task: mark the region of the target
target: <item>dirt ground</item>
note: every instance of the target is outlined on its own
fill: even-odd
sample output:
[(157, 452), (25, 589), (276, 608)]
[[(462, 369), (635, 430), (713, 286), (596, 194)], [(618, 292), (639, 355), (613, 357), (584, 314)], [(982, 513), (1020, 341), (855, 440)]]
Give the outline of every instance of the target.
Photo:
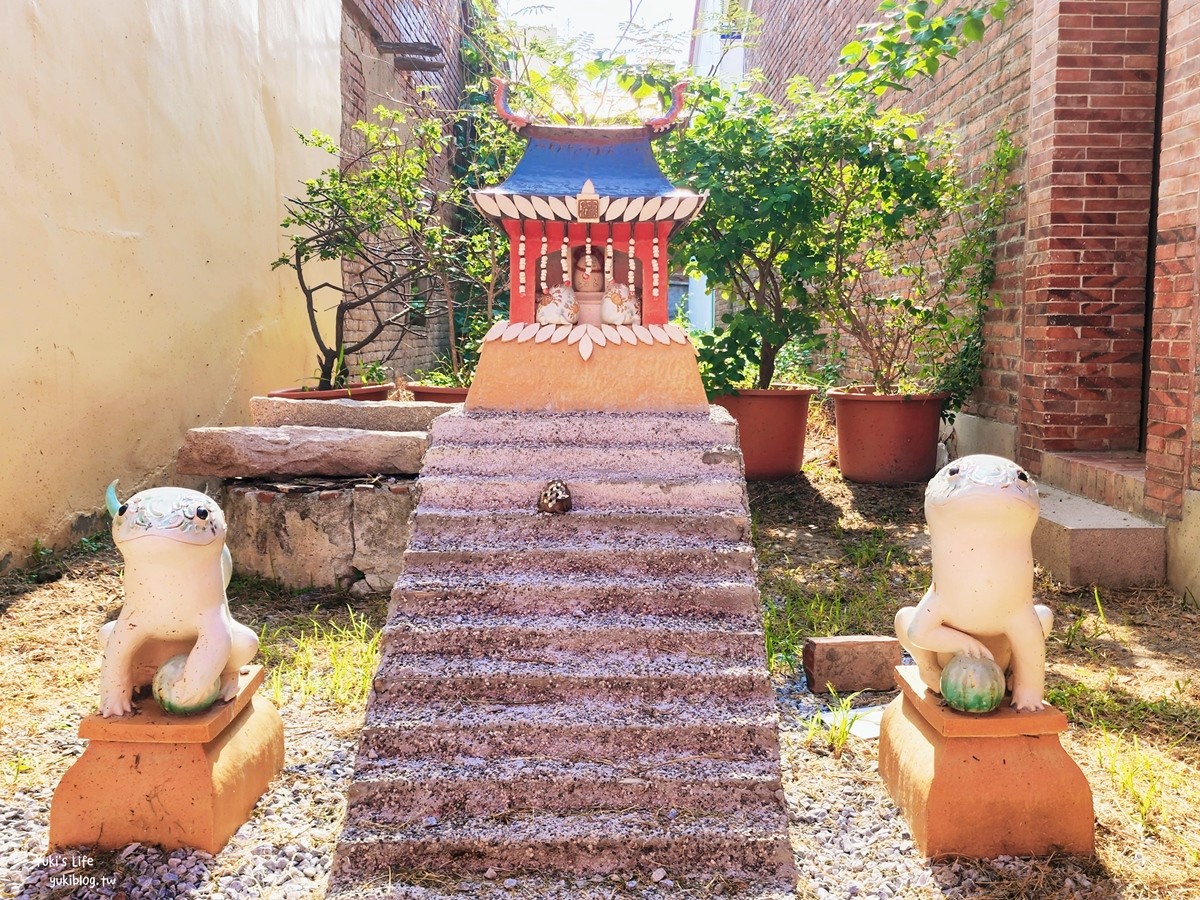
[[(1055, 610), (1057, 623), (1048, 647), (1048, 698), (1067, 713), (1072, 726), (1063, 743), (1084, 770), (1093, 789), (1097, 824), (1097, 858), (1081, 861), (1044, 860), (1007, 880), (1001, 874), (985, 892), (954, 894), (987, 897), (1200, 898), (1200, 610), (1167, 590), (1115, 591), (1065, 587), (1039, 575), (1037, 597)], [(848, 485), (837, 474), (828, 434), (813, 434), (805, 476), (751, 488), (764, 599), (770, 605), (789, 592), (794, 640), (803, 638), (807, 621), (835, 624), (811, 634), (841, 630), (888, 634), (895, 607), (916, 601), (928, 578), (928, 542), (924, 530), (921, 487), (883, 488)], [(118, 611), (121, 594), (118, 556), (104, 539), (0, 581), (0, 799), (32, 787), (49, 792), (82, 747), (74, 732), (81, 717), (95, 709), (99, 656), (95, 638), (98, 627)], [(822, 739), (787, 747), (792, 771), (806, 794), (817, 798), (849, 779), (877, 785), (873, 743), (851, 737), (837, 754)], [(242, 605), (237, 616), (257, 628), (270, 621), (274, 601), (265, 596)], [(788, 648), (783, 645), (775, 659), (778, 678), (790, 678)], [(330, 712), (337, 733), (346, 730), (346, 711)], [(855, 702), (877, 702), (888, 697), (875, 695)]]

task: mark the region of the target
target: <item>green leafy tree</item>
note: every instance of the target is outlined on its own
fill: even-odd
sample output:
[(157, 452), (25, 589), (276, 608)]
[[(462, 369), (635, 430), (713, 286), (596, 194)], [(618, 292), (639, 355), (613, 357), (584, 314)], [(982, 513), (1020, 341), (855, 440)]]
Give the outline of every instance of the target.
[[(809, 351), (822, 343), (821, 323), (833, 325), (853, 343), (906, 323), (912, 333), (869, 358), (878, 347), (859, 345), (879, 386), (894, 385), (912, 370), (918, 349), (945, 354), (962, 339), (950, 297), (977, 273), (986, 272), (990, 245), (964, 238), (965, 251), (942, 267), (931, 252), (951, 222), (991, 235), (995, 228), (970, 219), (972, 206), (986, 198), (965, 189), (947, 133), (925, 130), (922, 117), (880, 107), (880, 95), (912, 78), (933, 75), (967, 43), (982, 38), (988, 20), (1004, 15), (1006, 3), (968, 4), (943, 15), (937, 2), (884, 0), (881, 24), (862, 26), (858, 39), (843, 50), (843, 67), (819, 90), (802, 80), (792, 83), (787, 104), (778, 104), (743, 86), (728, 89), (710, 80), (699, 82), (691, 122), (664, 145), (663, 162), (673, 176), (710, 195), (702, 215), (673, 245), (675, 260), (702, 274), (733, 301), (734, 310), (711, 335), (699, 336), (701, 364), (711, 394), (725, 393), (753, 379), (756, 387), (769, 387), (782, 349)], [(908, 290), (886, 294), (875, 289), (907, 279)], [(863, 302), (875, 309), (865, 317), (856, 311)]]

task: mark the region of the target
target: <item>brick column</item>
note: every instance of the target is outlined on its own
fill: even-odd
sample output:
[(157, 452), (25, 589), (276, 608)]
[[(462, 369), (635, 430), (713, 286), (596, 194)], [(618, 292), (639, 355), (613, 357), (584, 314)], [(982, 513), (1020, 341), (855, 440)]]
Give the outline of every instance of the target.
[(1200, 489), (1200, 455), (1193, 450), (1200, 423), (1200, 399), (1196, 395), (1198, 279), (1195, 262), (1197, 227), (1200, 214), (1200, 0), (1171, 0), (1166, 50), (1154, 284), (1155, 298), (1151, 337), (1146, 447), (1147, 477), (1144, 505), (1146, 511), (1169, 517), (1180, 516), (1184, 488)]
[(1146, 275), (1160, 0), (1033, 0), (1026, 273), (1022, 319), (1021, 385), (1018, 398), (1019, 461), (1039, 473), (1043, 451), (1136, 449), (1139, 441)]

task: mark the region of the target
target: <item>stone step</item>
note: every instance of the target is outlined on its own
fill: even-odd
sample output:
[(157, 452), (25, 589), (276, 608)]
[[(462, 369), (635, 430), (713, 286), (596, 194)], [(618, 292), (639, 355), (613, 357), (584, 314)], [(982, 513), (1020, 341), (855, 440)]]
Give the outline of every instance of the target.
[(569, 547), (579, 543), (649, 547), (668, 546), (709, 547), (715, 544), (744, 543), (750, 540), (750, 519), (745, 513), (722, 510), (700, 513), (678, 513), (670, 509), (653, 512), (635, 512), (574, 509), (566, 515), (542, 514), (531, 508), (476, 511), (437, 509), (426, 505), (412, 519), (412, 533), (408, 547), (417, 550), (437, 549), (452, 550), (470, 546), (482, 533), (498, 545), (514, 543), (542, 548)]
[(669, 815), (669, 811), (632, 811), (505, 818), (501, 821), (449, 818), (434, 824), (398, 824), (348, 825), (338, 840), (333, 878), (358, 877), (362, 872), (450, 870), (459, 873), (483, 873), (491, 868), (518, 867), (528, 873), (606, 874), (668, 867), (685, 879), (719, 875), (759, 879), (790, 875), (791, 853), (782, 803), (771, 809), (713, 815)]
[(567, 480), (598, 477), (608, 479), (618, 474), (646, 479), (688, 477), (703, 479), (715, 474), (731, 477), (741, 472), (741, 454), (736, 445), (688, 444), (671, 444), (623, 448), (619, 452), (608, 446), (580, 445), (566, 449), (559, 445), (505, 443), (503, 447), (491, 445), (463, 445), (439, 441), (431, 447), (425, 458), (422, 471), (429, 475), (506, 476), (516, 472), (546, 481), (556, 478)]
[(778, 760), (718, 760), (696, 757), (653, 757), (630, 761), (572, 761), (531, 757), (513, 757), (489, 760), (477, 759), (469, 763), (428, 759), (375, 761), (360, 758), (355, 765), (355, 778), (348, 791), (346, 822), (350, 824), (393, 823), (420, 823), (432, 816), (438, 819), (463, 815), (480, 818), (537, 811), (558, 814), (630, 808), (707, 812), (762, 808), (777, 803), (776, 792), (781, 789)]
[(477, 658), (456, 656), (384, 652), (373, 683), (376, 694), (387, 702), (454, 698), (494, 702), (562, 701), (602, 695), (634, 701), (660, 697), (716, 695), (742, 699), (771, 691), (769, 679), (761, 661), (733, 661), (683, 653), (663, 654), (644, 652), (576, 652), (547, 650), (518, 652), (507, 658)]
[(402, 574), (392, 592), (390, 615), (401, 613), (413, 615), (540, 614), (607, 614), (614, 613), (717, 617), (761, 623), (761, 606), (757, 585), (751, 577), (721, 582), (709, 579), (639, 580), (624, 578), (574, 578), (568, 581), (550, 576), (497, 578), (485, 581), (420, 577)]
[[(572, 495), (573, 509), (638, 512), (665, 510), (680, 512), (740, 510), (745, 506), (745, 487), (740, 475), (724, 478), (712, 477), (702, 482), (691, 476), (668, 479), (629, 477), (565, 479)], [(482, 511), (516, 509), (536, 510), (538, 498), (548, 479), (515, 474), (507, 476), (479, 476), (423, 475), (420, 480), (421, 502), (435, 508)]]
[(504, 453), (509, 445), (562, 446), (569, 452), (577, 447), (600, 446), (612, 448), (693, 445), (733, 446), (737, 444), (737, 426), (731, 416), (721, 407), (710, 407), (710, 415), (642, 413), (612, 413), (540, 414), (488, 412), (453, 409), (435, 420), (430, 430), (439, 444), (498, 446)]
[(251, 397), (250, 402), (252, 425), (267, 427), (277, 427), (287, 425), (359, 429), (373, 431), (414, 432), (427, 432), (436, 418), (446, 412), (449, 407), (441, 403), (409, 401), (378, 401), (364, 402), (343, 398), (328, 400), (297, 400), (285, 398)]
[(244, 478), (317, 476), (335, 477), (418, 473), (429, 440), (426, 432), (403, 432), (300, 426), (267, 427), (236, 426), (196, 428), (189, 430), (177, 455), (176, 466), (180, 473), (226, 478)]
[(469, 548), (449, 550), (407, 550), (404, 555), (404, 571), (411, 576), (428, 576), (449, 579), (479, 579), (513, 577), (532, 572), (547, 573), (547, 577), (569, 580), (579, 577), (672, 578), (705, 576), (724, 580), (752, 576), (756, 568), (753, 548), (748, 545), (706, 548), (687, 547), (671, 548), (617, 547), (600, 545), (554, 548), (475, 545)]
[[(675, 871), (668, 871), (661, 885), (653, 883), (652, 876), (655, 870), (635, 871), (608, 876), (531, 876), (514, 869), (498, 869), (494, 879), (477, 876), (449, 878), (442, 876), (423, 876), (416, 872), (407, 880), (395, 874), (379, 879), (380, 883), (364, 884), (353, 875), (335, 876), (326, 895), (331, 900), (350, 898), (357, 900), (506, 900), (533, 898), (544, 900), (613, 900), (619, 898), (654, 900), (712, 900), (717, 896), (735, 900), (795, 900), (796, 894), (790, 879), (757, 880), (703, 877), (698, 879), (681, 879)], [(513, 885), (505, 887), (511, 875)]]
[(406, 653), (443, 653), (452, 651), (464, 656), (502, 657), (515, 651), (556, 651), (600, 649), (610, 652), (632, 650), (668, 652), (678, 648), (702, 648), (706, 655), (744, 659), (763, 659), (763, 631), (749, 622), (711, 618), (616, 614), (600, 616), (561, 615), (534, 615), (410, 616), (402, 614), (392, 617), (382, 632), (382, 645)]
[(525, 703), (470, 702), (456, 697), (374, 703), (368, 708), (359, 754), (360, 761), (442, 758), (466, 764), (512, 757), (540, 757), (562, 761), (638, 761), (666, 754), (747, 760), (778, 759), (777, 713), (771, 696), (767, 693), (736, 699), (710, 695), (634, 698), (587, 695), (571, 700), (535, 698)]
[(1069, 585), (1094, 585), (1113, 588), (1140, 587), (1162, 584), (1166, 575), (1166, 530), (1164, 526), (1042, 483), (1039, 487), (1041, 515), (1032, 535), (1034, 558), (1053, 578)]
[(1134, 451), (1112, 451), (1108, 452), (1074, 452), (1064, 453), (1048, 452), (1043, 454), (1041, 475), (1038, 480), (1039, 486), (1049, 485), (1137, 516), (1142, 514), (1145, 489), (1145, 454)]

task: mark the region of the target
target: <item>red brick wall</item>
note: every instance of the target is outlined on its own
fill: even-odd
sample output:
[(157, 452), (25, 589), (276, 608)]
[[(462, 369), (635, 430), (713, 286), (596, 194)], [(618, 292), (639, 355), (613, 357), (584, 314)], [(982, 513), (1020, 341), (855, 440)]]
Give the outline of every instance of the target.
[[(410, 107), (417, 101), (420, 87), (431, 88), (434, 101), (440, 109), (458, 109), (464, 81), (459, 48), (463, 25), (461, 0), (343, 0), (342, 54), (342, 146), (354, 146), (356, 136), (351, 127), (380, 104), (394, 108)], [(429, 321), (420, 334), (406, 335), (396, 354), (387, 363), (404, 376), (435, 366), (438, 357), (446, 353), (448, 328), (443, 316)], [(379, 41), (431, 42), (441, 47), (445, 68), (435, 72), (412, 72), (395, 69), (393, 54), (381, 53), (375, 43)], [(382, 359), (390, 352), (396, 336), (390, 332), (358, 356), (363, 360)], [(348, 322), (346, 338), (350, 342), (366, 335), (372, 324), (365, 311)], [(344, 267), (347, 278), (354, 276), (349, 265)]]
[(1158, 34), (1158, 0), (1034, 0), (1031, 84), (1027, 264), (1022, 330), (1025, 348), (1019, 404), (1019, 453), (1023, 461), (1038, 471), (1042, 451), (1137, 449), (1139, 443), (1150, 195), (1151, 191)]
[(1200, 454), (1196, 453), (1196, 437), (1200, 432), (1200, 398), (1196, 393), (1197, 351), (1197, 304), (1200, 293), (1195, 262), (1197, 225), (1200, 220), (1200, 0), (1171, 0), (1166, 43), (1155, 273), (1146, 443), (1147, 473), (1145, 504), (1148, 510), (1172, 517), (1181, 511), (1183, 489), (1200, 489)]

